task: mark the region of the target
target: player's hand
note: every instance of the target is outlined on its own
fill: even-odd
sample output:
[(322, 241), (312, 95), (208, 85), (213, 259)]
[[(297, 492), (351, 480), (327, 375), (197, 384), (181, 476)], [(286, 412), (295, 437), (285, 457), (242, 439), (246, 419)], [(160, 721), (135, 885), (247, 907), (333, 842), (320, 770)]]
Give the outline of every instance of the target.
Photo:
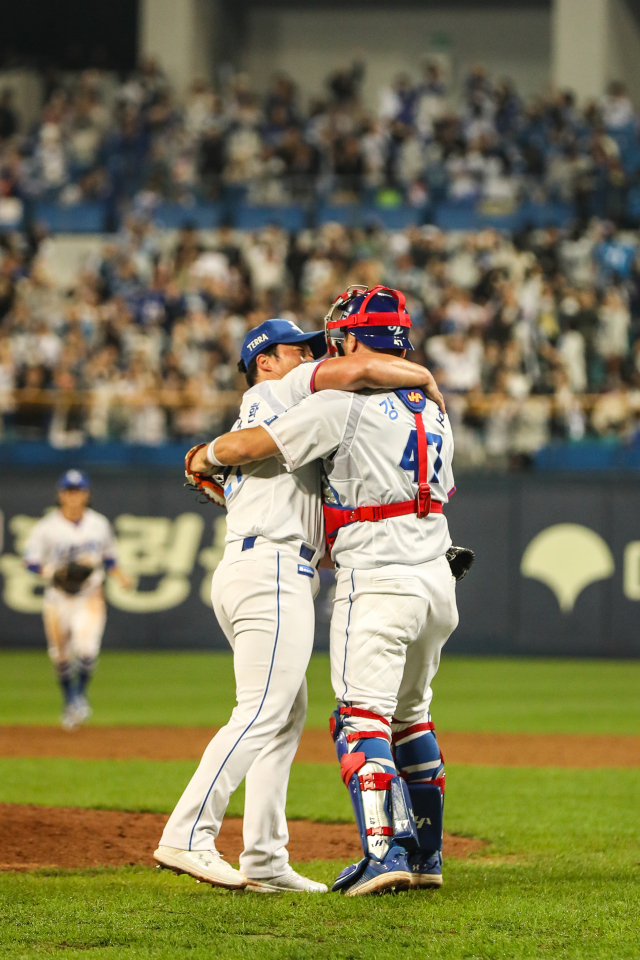
[(211, 475), (216, 469), (209, 461), (206, 456), (208, 444), (201, 444), (191, 449), (187, 454), (185, 458), (185, 467), (193, 474)]
[(431, 372), (425, 368), (426, 382), (423, 388), (426, 395), (429, 399), (436, 403), (442, 412), (446, 414), (446, 408), (444, 398)]
[[(199, 466), (205, 456), (208, 445), (203, 443), (195, 446), (188, 451), (185, 457), (185, 468), (186, 486), (200, 493), (204, 494), (207, 499), (219, 506), (227, 506), (223, 487), (212, 477), (207, 473), (194, 469), (194, 463)], [(214, 469), (208, 460), (204, 459), (207, 470)]]

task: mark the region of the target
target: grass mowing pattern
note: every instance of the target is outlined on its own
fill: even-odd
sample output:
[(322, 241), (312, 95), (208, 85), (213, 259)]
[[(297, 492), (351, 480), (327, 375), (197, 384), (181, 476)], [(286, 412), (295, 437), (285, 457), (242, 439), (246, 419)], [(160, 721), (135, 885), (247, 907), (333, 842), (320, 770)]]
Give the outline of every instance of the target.
[[(575, 960), (628, 960), (640, 956), (637, 918), (640, 910), (640, 839), (636, 815), (640, 770), (579, 771), (550, 769), (450, 766), (446, 813), (447, 830), (483, 837), (492, 843), (487, 855), (445, 865), (445, 885), (441, 891), (353, 901), (335, 895), (266, 897), (232, 894), (145, 868), (72, 872), (45, 870), (37, 873), (0, 875), (0, 950), (3, 958), (44, 957), (62, 946), (67, 957), (134, 958), (254, 958), (258, 960), (329, 960), (394, 960), (398, 958), (527, 958), (553, 956)], [(3, 761), (0, 782), (29, 790), (39, 784), (39, 793), (23, 799), (40, 799), (47, 788), (51, 802), (78, 802), (93, 799), (146, 797), (147, 807), (169, 809), (192, 765), (143, 761), (37, 760)], [(350, 818), (347, 794), (338, 778), (327, 780), (328, 768), (302, 765), (293, 769), (288, 815)], [(299, 866), (309, 876), (330, 883), (344, 864), (318, 862)], [(239, 813), (241, 796), (235, 795), (230, 812)]]
[[(171, 812), (197, 765), (192, 761), (107, 760), (103, 761), (49, 758), (1, 758), (0, 763), (0, 803), (29, 803), (53, 806), (68, 806), (162, 813)], [(289, 796), (289, 813), (292, 817), (324, 820), (331, 822), (347, 822), (352, 820), (351, 803), (340, 778), (338, 766), (299, 764), (292, 769)], [(243, 816), (244, 782), (232, 797), (228, 811), (230, 816)]]
[[(334, 895), (318, 896), (292, 895), (271, 897), (214, 891), (187, 878), (135, 868), (67, 875), (12, 875), (2, 879), (4, 901), (0, 915), (0, 938), (3, 960), (48, 957), (62, 946), (66, 958), (189, 960), (335, 960), (424, 960), (561, 958), (565, 960), (636, 960), (639, 954), (637, 918), (640, 907), (640, 888), (631, 870), (577, 872), (551, 861), (532, 869), (518, 864), (486, 869), (475, 863), (450, 864), (445, 885), (439, 892), (405, 893), (394, 897), (351, 899)], [(331, 882), (340, 864), (306, 864), (309, 875)]]
[[(446, 865), (442, 891), (353, 900), (332, 895), (263, 897), (216, 891), (187, 879), (143, 868), (0, 875), (0, 956), (9, 960), (46, 957), (64, 948), (66, 958), (189, 960), (250, 958), (254, 960), (422, 960), (426, 957), (447, 960), (560, 957), (564, 960), (637, 960), (640, 956), (640, 834), (637, 817), (640, 770), (575, 770), (449, 766), (445, 819), (447, 830), (490, 840), (489, 854)], [(462, 730), (640, 733), (639, 663), (449, 658), (436, 678), (434, 711), (439, 727)], [(105, 723), (212, 725), (224, 723), (234, 703), (231, 658), (219, 655), (115, 654), (104, 655), (92, 694), (98, 719)], [(0, 759), (0, 800), (169, 811), (195, 766), (192, 762), (41, 760)], [(52, 723), (58, 718), (58, 698), (44, 654), (0, 654), (0, 723)], [(288, 816), (336, 820), (351, 819), (350, 805), (336, 766), (295, 765), (292, 771)], [(326, 657), (316, 657), (310, 667), (310, 725), (324, 728), (332, 705)], [(318, 862), (301, 867), (309, 876), (331, 882), (343, 864)], [(240, 815), (243, 795), (238, 790), (228, 812)]]
[[(572, 869), (589, 872), (592, 866), (637, 868), (640, 860), (640, 832), (637, 815), (637, 798), (640, 793), (640, 770), (587, 770), (484, 767), (449, 765), (444, 825), (450, 832), (482, 838), (492, 843), (491, 853), (500, 856), (515, 856), (522, 860), (552, 860)], [(183, 762), (125, 761), (87, 761), (45, 758), (0, 760), (0, 801), (160, 812), (170, 812), (195, 765)], [(353, 820), (349, 799), (336, 767), (300, 764), (292, 768), (287, 811), (289, 817), (342, 822)], [(239, 790), (232, 798), (229, 814), (242, 816), (243, 793)]]
[[(434, 718), (439, 729), (467, 731), (610, 733), (640, 734), (638, 695), (640, 688), (640, 662), (449, 657), (445, 656), (434, 684)], [(231, 655), (225, 654), (122, 653), (110, 652), (103, 654), (91, 692), (97, 724), (196, 725), (224, 725), (236, 701)], [(46, 655), (38, 652), (1, 652), (0, 657), (0, 723), (57, 724), (60, 710), (59, 696)], [(307, 727), (326, 729), (334, 703), (330, 686), (328, 656), (314, 655), (308, 671), (309, 704)]]

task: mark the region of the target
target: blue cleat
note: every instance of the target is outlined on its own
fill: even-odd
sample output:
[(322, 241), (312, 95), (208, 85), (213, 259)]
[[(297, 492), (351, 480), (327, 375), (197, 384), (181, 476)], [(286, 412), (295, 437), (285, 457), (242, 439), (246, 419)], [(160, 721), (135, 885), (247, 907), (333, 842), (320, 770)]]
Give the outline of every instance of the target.
[(439, 887), (442, 885), (442, 856), (440, 851), (430, 852), (419, 851), (410, 855), (408, 859), (411, 876), (411, 888)]
[(382, 862), (366, 855), (359, 863), (348, 866), (341, 872), (332, 887), (332, 892), (339, 892), (351, 896), (406, 890), (412, 886), (412, 877), (405, 849), (395, 844), (390, 849)]

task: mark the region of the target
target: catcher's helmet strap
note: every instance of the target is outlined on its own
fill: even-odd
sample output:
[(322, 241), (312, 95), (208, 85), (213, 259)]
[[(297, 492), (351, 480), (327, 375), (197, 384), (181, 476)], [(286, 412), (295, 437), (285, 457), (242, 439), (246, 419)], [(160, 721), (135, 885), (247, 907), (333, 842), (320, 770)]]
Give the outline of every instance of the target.
[[(411, 320), (405, 309), (406, 300), (405, 296), (401, 291), (381, 285), (377, 285), (366, 292), (357, 312), (339, 320), (329, 319), (326, 325), (328, 329), (344, 328), (375, 325), (411, 327)], [(380, 293), (388, 293), (398, 302), (397, 314), (386, 312), (367, 312), (366, 308), (371, 298)], [(353, 297), (363, 294), (361, 290), (356, 293), (349, 290), (339, 296), (334, 303), (334, 308), (346, 306)]]
[(366, 305), (367, 305), (372, 297), (378, 293), (385, 292), (392, 294), (398, 302), (398, 313), (404, 313), (406, 300), (405, 296), (401, 291), (381, 285), (376, 285), (368, 291), (360, 308), (360, 312), (364, 313)]
[(411, 321), (409, 315), (405, 313), (400, 313), (376, 312), (363, 314), (361, 313), (353, 314), (341, 320), (332, 320), (327, 323), (328, 329), (370, 326), (399, 326), (409, 328), (411, 327)]

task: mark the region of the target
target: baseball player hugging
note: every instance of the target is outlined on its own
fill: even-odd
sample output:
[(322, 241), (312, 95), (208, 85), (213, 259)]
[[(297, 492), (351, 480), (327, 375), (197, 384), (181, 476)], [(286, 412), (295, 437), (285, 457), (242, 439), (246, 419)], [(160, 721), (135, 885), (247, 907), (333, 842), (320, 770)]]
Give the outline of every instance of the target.
[[(445, 770), (430, 714), (431, 683), (437, 671), (442, 647), (458, 623), (454, 585), (473, 563), (473, 551), (452, 547), (444, 509), (455, 489), (452, 471), (453, 441), (448, 417), (421, 389), (372, 389), (361, 393), (329, 391), (312, 396), (257, 429), (227, 434), (215, 440), (210, 455), (223, 464), (241, 464), (276, 455), (290, 472), (302, 470), (321, 457), (324, 468), (324, 511), (327, 539), (336, 568), (336, 594), (331, 627), (331, 675), (337, 706), (330, 723), (343, 780), (351, 796), (363, 849), (363, 859), (341, 871), (332, 889), (352, 896), (413, 887), (433, 887), (442, 884), (442, 825)], [(349, 358), (372, 354), (389, 364), (411, 346), (406, 333), (410, 325), (402, 293), (377, 286), (371, 290), (351, 288), (337, 299), (326, 318), (327, 333), (335, 350)]]
[(65, 729), (72, 730), (90, 717), (91, 711), (86, 695), (86, 689), (95, 667), (106, 622), (106, 606), (103, 593), (105, 571), (117, 576), (126, 588), (130, 580), (117, 568), (114, 539), (108, 518), (88, 507), (90, 484), (86, 473), (71, 469), (62, 476), (58, 484), (59, 508), (51, 511), (34, 525), (25, 548), (24, 560), (29, 570), (44, 575), (46, 586), (43, 601), (43, 619), (48, 648), (64, 697), (64, 704), (61, 722)]
[[(160, 865), (216, 885), (265, 892), (292, 891), (325, 892), (327, 888), (294, 872), (288, 862), (285, 804), (290, 767), (303, 729), (307, 703), (305, 674), (313, 646), (315, 596), (319, 585), (317, 566), (325, 550), (320, 465), (312, 460), (294, 471), (276, 459), (224, 470), (212, 454), (211, 445), (202, 444), (187, 453), (186, 472), (191, 484), (228, 509), (226, 549), (212, 580), (213, 610), (233, 650), (237, 703), (228, 722), (210, 742), (195, 773), (171, 815), (154, 856)], [(305, 333), (288, 320), (266, 321), (246, 335), (239, 364), (249, 384), (234, 431), (270, 422), (315, 392), (399, 386), (406, 383), (423, 386), (442, 401), (431, 375), (421, 367), (394, 357), (392, 364), (368, 355), (318, 360), (326, 351), (325, 333)], [(214, 846), (230, 797), (244, 778), (246, 787), (243, 833), (244, 847), (238, 871), (224, 861)]]

